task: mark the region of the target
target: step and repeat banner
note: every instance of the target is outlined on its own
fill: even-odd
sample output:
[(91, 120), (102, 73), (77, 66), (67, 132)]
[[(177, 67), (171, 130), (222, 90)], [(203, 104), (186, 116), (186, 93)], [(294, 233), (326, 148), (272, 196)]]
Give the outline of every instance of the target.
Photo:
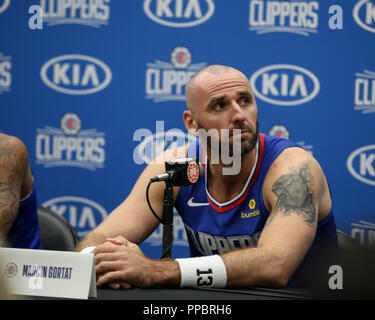
[[(290, 139), (298, 143), (315, 156), (325, 172), (331, 188), (338, 228), (353, 236), (365, 245), (375, 244), (375, 0), (329, 1), (205, 0), (0, 0), (0, 130), (23, 140), (28, 149), (37, 187), (39, 204), (51, 208), (68, 220), (82, 237), (99, 224), (130, 192), (139, 175), (153, 156), (168, 148), (183, 144), (189, 140), (181, 118), (185, 107), (184, 92), (186, 84), (196, 71), (209, 64), (225, 64), (240, 69), (251, 80), (257, 100), (261, 132)], [(189, 255), (184, 225), (175, 213), (173, 256), (178, 257)], [(160, 227), (140, 246), (150, 257), (160, 257), (162, 233)]]

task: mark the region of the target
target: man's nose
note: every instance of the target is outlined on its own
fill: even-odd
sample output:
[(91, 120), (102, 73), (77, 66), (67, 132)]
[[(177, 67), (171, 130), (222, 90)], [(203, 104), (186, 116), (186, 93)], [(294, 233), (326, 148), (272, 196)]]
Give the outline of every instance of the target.
[(245, 111), (237, 102), (232, 102), (232, 120), (235, 124), (237, 122), (242, 122), (246, 120), (246, 116)]

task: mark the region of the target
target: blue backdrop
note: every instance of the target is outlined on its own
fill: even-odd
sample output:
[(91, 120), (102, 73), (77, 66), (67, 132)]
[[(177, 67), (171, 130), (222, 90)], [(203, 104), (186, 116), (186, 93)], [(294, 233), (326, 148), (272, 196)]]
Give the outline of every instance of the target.
[[(338, 228), (350, 234), (365, 244), (375, 243), (375, 0), (340, 1), (194, 0), (70, 0), (0, 0), (0, 129), (23, 140), (28, 148), (37, 186), (39, 203), (54, 209), (73, 225), (81, 237), (101, 222), (128, 194), (149, 158), (166, 148), (183, 143), (187, 138), (182, 119), (185, 85), (194, 72), (209, 64), (227, 64), (239, 69), (248, 76), (255, 90), (259, 112), (260, 130), (265, 133), (286, 137), (299, 143), (315, 156), (323, 168), (330, 183)], [(180, 219), (175, 215), (175, 242), (172, 254), (176, 257), (188, 255), (186, 236)], [(159, 257), (161, 252), (161, 231), (159, 228), (141, 247), (150, 257)]]

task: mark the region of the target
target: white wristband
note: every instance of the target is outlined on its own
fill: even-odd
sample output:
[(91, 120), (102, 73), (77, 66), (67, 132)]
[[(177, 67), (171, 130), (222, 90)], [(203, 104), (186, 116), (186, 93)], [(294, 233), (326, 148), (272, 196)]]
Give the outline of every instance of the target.
[(227, 274), (225, 265), (222, 259), (219, 255), (213, 255), (211, 256), (198, 257), (192, 258), (176, 259), (179, 265), (181, 273), (181, 278), (180, 287), (193, 287), (197, 288), (202, 287), (208, 287), (223, 288), (226, 286), (227, 278)]
[(89, 246), (85, 248), (80, 251), (80, 253), (84, 253), (87, 254), (92, 252), (96, 247), (97, 246)]

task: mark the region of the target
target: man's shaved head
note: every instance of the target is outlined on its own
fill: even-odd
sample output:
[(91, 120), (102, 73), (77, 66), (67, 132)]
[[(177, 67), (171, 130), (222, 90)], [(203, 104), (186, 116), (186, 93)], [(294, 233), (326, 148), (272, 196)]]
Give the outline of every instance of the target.
[[(217, 141), (222, 142), (228, 140), (229, 150), (233, 150), (234, 143), (233, 132), (234, 129), (240, 129), (241, 133), (235, 133), (241, 142), (240, 154), (246, 154), (254, 149), (257, 142), (258, 135), (257, 122), (257, 107), (251, 86), (248, 78), (240, 71), (232, 67), (221, 65), (210, 65), (197, 72), (190, 80), (186, 86), (186, 98), (187, 110), (184, 111), (184, 121), (185, 125), (188, 130), (198, 130), (208, 132), (212, 129), (217, 130), (218, 134)], [(207, 140), (207, 148), (211, 149), (211, 142)], [(227, 138), (221, 136), (229, 129)], [(220, 154), (221, 150), (215, 150), (216, 154)]]
[(198, 81), (205, 73), (213, 75), (217, 75), (223, 73), (232, 71), (236, 72), (241, 73), (241, 72), (234, 68), (229, 66), (223, 65), (219, 65), (213, 64), (215, 65), (210, 65), (205, 67), (197, 72), (189, 81), (186, 86), (185, 92), (187, 108), (189, 110), (194, 111), (194, 99), (196, 86)]

